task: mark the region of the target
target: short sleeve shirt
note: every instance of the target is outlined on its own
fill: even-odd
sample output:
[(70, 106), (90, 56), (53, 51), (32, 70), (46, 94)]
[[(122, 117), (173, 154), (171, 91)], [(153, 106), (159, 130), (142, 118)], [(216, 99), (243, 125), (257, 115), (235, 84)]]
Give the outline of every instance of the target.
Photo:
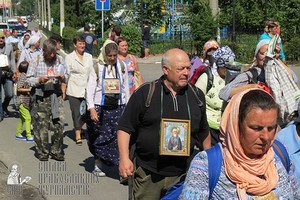
[[(207, 122), (205, 100), (204, 94), (200, 91), (200, 100), (204, 103), (200, 108), (197, 102), (196, 97), (188, 86), (184, 88), (174, 97), (164, 84), (162, 78), (156, 81), (154, 93), (152, 97), (150, 107), (146, 109), (145, 106), (150, 84), (145, 84), (135, 91), (132, 95), (119, 122), (118, 130), (119, 129), (131, 134), (131, 139), (135, 141), (136, 145), (136, 160), (138, 165), (154, 173), (166, 176), (175, 176), (186, 172), (187, 167), (188, 157), (176, 156), (163, 156), (159, 155), (160, 128), (161, 118), (182, 119), (189, 119), (188, 110), (188, 105), (191, 113), (191, 137), (190, 146), (192, 155), (195, 144), (201, 148), (202, 141), (206, 138), (209, 131), (209, 127)], [(162, 94), (164, 98), (160, 98)]]

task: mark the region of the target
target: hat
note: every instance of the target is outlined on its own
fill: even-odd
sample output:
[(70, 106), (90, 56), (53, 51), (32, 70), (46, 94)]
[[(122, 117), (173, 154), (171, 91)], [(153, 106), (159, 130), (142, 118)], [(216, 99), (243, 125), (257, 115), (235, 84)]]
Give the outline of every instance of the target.
[(217, 41), (213, 40), (211, 40), (207, 41), (204, 45), (203, 50), (203, 55), (205, 59), (207, 55), (212, 55), (207, 52), (211, 49), (215, 49), (215, 50), (219, 48), (219, 43), (218, 45)]
[(0, 37), (5, 37), (5, 35), (3, 31), (0, 31)]
[(234, 53), (229, 46), (223, 46), (219, 48), (211, 55), (214, 57), (217, 67), (225, 67), (226, 63), (231, 62), (235, 60), (235, 55)]

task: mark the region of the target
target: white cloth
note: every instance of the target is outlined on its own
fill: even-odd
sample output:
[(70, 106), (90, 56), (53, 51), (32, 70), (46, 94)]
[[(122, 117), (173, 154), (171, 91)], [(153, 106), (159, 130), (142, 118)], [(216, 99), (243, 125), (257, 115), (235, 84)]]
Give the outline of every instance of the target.
[(288, 72), (281, 62), (274, 58), (269, 58), (267, 57), (265, 58), (267, 62), (264, 68), (265, 70), (265, 75), (266, 83), (271, 89), (276, 102), (280, 105), (281, 115), (284, 123), (285, 123), (289, 114), (298, 109), (297, 105), (296, 104), (297, 96), (300, 92), (299, 88), (298, 87), (291, 76), (288, 73)]
[(34, 36), (31, 36), (29, 40), (28, 40), (26, 44), (26, 48), (30, 48), (29, 47), (36, 44), (41, 38), (41, 37), (37, 35), (32, 35)]

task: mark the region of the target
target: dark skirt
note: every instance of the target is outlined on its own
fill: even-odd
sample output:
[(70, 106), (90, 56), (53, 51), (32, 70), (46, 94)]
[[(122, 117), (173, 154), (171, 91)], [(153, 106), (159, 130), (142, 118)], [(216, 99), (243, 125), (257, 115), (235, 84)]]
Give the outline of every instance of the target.
[(112, 108), (110, 107), (102, 107), (95, 104), (95, 108), (98, 114), (100, 120), (97, 122), (91, 121), (89, 112), (87, 115), (87, 119), (86, 123), (88, 132), (88, 144), (90, 152), (94, 155), (94, 157), (99, 159), (103, 162), (110, 165), (119, 165), (119, 157), (117, 143), (117, 129), (119, 118), (120, 118), (124, 108), (124, 105)]

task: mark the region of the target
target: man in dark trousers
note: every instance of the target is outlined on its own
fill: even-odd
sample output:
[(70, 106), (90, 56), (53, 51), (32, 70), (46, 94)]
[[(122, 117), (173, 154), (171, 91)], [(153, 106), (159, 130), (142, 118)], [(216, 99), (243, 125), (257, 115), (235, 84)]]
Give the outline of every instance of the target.
[(86, 45), (85, 46), (85, 52), (89, 53), (89, 54), (93, 55), (93, 45), (97, 45), (97, 40), (96, 35), (90, 32), (90, 27), (89, 25), (85, 25), (84, 28), (84, 33), (81, 35), (84, 37)]
[[(1, 82), (0, 87), (4, 86), (3, 87), (4, 95), (4, 100), (2, 104), (2, 106), (0, 106), (0, 121), (2, 121), (4, 117), (6, 117), (10, 116), (10, 112), (8, 111), (8, 107), (11, 100), (13, 96), (13, 81), (15, 80), (16, 76), (16, 72), (17, 70), (15, 62), (15, 57), (12, 45), (5, 42), (5, 36), (3, 32), (4, 31), (0, 31), (0, 55), (4, 55), (1, 58), (2, 64), (6, 62), (5, 66), (1, 67)], [(2, 103), (2, 92), (0, 88), (0, 100)]]
[[(195, 87), (188, 84), (190, 69), (190, 61), (188, 55), (183, 51), (179, 49), (170, 49), (162, 56), (162, 66), (163, 76), (154, 82), (155, 86), (151, 99), (150, 106), (146, 108), (145, 103), (150, 90), (150, 84), (144, 84), (132, 94), (120, 120), (117, 133), (118, 139), (118, 145), (120, 158), (119, 173), (122, 178), (132, 177), (133, 181), (131, 194), (133, 199), (158, 200), (164, 195), (169, 187), (178, 182), (185, 175), (188, 168), (188, 164), (193, 155), (195, 145), (201, 150), (210, 148), (210, 136), (206, 113), (205, 97), (203, 93)], [(190, 150), (190, 154), (183, 156), (175, 153), (171, 155), (166, 155), (160, 145), (164, 146), (165, 143), (161, 136), (163, 130), (167, 128), (171, 129), (171, 124), (183, 120), (187, 120), (190, 124), (190, 131), (186, 131), (190, 139), (184, 141), (186, 151)], [(135, 144), (135, 149), (134, 151), (135, 157), (132, 161), (130, 158), (129, 151), (131, 144)], [(169, 123), (161, 123), (163, 119), (168, 119)]]
[(149, 53), (150, 39), (150, 31), (151, 29), (149, 25), (148, 26), (148, 22), (144, 22), (143, 24), (142, 31), (142, 37), (144, 52), (144, 58), (148, 58), (149, 57)]

